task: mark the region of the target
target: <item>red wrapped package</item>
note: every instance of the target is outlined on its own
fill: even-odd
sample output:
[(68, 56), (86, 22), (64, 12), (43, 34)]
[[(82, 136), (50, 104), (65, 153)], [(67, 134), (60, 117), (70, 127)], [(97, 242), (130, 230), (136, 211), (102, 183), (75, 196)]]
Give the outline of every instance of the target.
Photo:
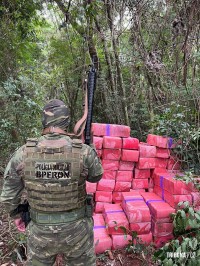
[(132, 231), (136, 231), (138, 235), (148, 234), (150, 232), (151, 228), (151, 222), (142, 222), (140, 223), (131, 223), (129, 224), (131, 232)]
[(119, 161), (110, 160), (102, 159), (102, 165), (104, 170), (110, 170), (115, 171), (113, 170), (118, 170), (119, 166)]
[(171, 240), (174, 239), (173, 233), (172, 235), (170, 235), (158, 237), (157, 236), (153, 237), (154, 246), (157, 248), (161, 248), (162, 247)]
[(128, 126), (122, 125), (110, 124), (92, 123), (92, 128), (93, 136), (108, 136), (125, 137), (130, 137), (130, 127)]
[(181, 169), (181, 165), (179, 161), (179, 160), (172, 156), (170, 156), (170, 158), (168, 160), (167, 169), (170, 170), (180, 170)]
[(116, 178), (117, 171), (108, 170), (104, 170), (104, 172), (102, 178), (102, 179), (106, 179), (115, 180)]
[(154, 180), (154, 184), (157, 186), (160, 186), (163, 190), (164, 188), (164, 179), (168, 179), (171, 180), (175, 175), (172, 173), (166, 173), (161, 174), (158, 174), (154, 175), (154, 179), (152, 180)]
[(200, 192), (193, 192), (191, 193), (193, 206), (196, 207), (200, 206)]
[(112, 241), (112, 250), (114, 250), (121, 249), (125, 247), (129, 244), (129, 240), (130, 240), (133, 238), (129, 235), (125, 235), (125, 234), (123, 235), (111, 235)]
[(145, 192), (145, 189), (130, 189), (130, 193), (131, 191), (136, 192), (142, 193), (140, 192)]
[(162, 236), (168, 236), (173, 234), (173, 223), (164, 223), (156, 222), (156, 221), (152, 219), (152, 232), (153, 236), (161, 237)]
[(102, 149), (96, 149), (97, 154), (100, 159), (102, 156)]
[(97, 184), (97, 190), (100, 191), (113, 191), (115, 186), (115, 180), (103, 179), (101, 179)]
[(159, 176), (163, 174), (169, 173), (167, 169), (165, 168), (154, 168), (153, 171), (152, 176), (153, 180), (156, 176)]
[(119, 170), (122, 171), (132, 171), (134, 169), (135, 163), (134, 162), (124, 161), (120, 161), (119, 164)]
[(164, 199), (171, 207), (176, 208), (178, 207), (178, 203), (183, 201), (187, 201), (191, 204), (189, 205), (192, 205), (192, 196), (190, 195), (173, 195), (168, 192), (169, 191), (164, 191)]
[(133, 179), (132, 182), (132, 188), (135, 189), (147, 189), (148, 187), (148, 179)]
[(160, 158), (155, 158), (155, 168), (167, 168), (168, 163), (168, 159)]
[(102, 149), (103, 139), (102, 137), (93, 136), (93, 143), (96, 149)]
[(135, 149), (138, 150), (139, 146), (139, 140), (136, 138), (129, 137), (127, 138), (123, 138), (122, 141), (122, 148), (125, 149), (129, 149), (127, 150), (131, 149)]
[(95, 212), (96, 214), (101, 213), (102, 213), (104, 209), (104, 205), (107, 204), (111, 204), (108, 202), (95, 202)]
[(150, 157), (152, 158), (156, 157), (156, 148), (155, 146), (151, 146), (147, 144), (143, 143), (144, 144), (140, 143), (139, 146), (139, 156), (143, 158), (150, 158)]
[(86, 182), (86, 191), (88, 194), (93, 193), (97, 192), (96, 191), (97, 185), (97, 183), (91, 183), (87, 181)]
[(170, 138), (156, 135), (150, 134), (148, 134), (147, 139), (147, 143), (150, 145), (156, 146), (162, 148), (170, 148), (172, 144), (173, 140)]
[(163, 201), (157, 194), (148, 192), (143, 192), (145, 193), (140, 193), (146, 203), (149, 204), (147, 203), (151, 201), (154, 200), (152, 201), (158, 200), (159, 201)]
[(104, 136), (103, 139), (103, 148), (112, 149), (121, 149), (122, 147), (122, 138), (118, 137)]
[(155, 168), (156, 163), (155, 160), (157, 158), (141, 158), (140, 156), (137, 166), (138, 169), (151, 169)]
[(121, 204), (111, 204), (104, 206), (104, 208), (103, 215), (106, 223), (107, 229), (109, 234), (114, 235), (123, 234), (124, 236), (124, 230), (119, 226), (122, 226), (126, 228), (126, 230), (129, 230), (129, 224), (125, 214), (120, 205)]
[(190, 190), (188, 185), (184, 182), (180, 180), (176, 180), (173, 178), (164, 178), (163, 183), (164, 190), (168, 191), (170, 193), (176, 195), (174, 194), (179, 195), (186, 195), (190, 193)]
[(140, 194), (139, 191), (134, 190), (133, 192), (133, 190), (129, 192), (123, 192), (122, 195), (122, 200), (125, 201), (127, 200), (136, 198), (136, 199), (140, 198), (139, 199), (143, 200), (143, 198)]
[(150, 169), (141, 169), (135, 168), (134, 173), (134, 178), (137, 179), (145, 179), (150, 178)]
[(150, 212), (148, 207), (144, 201), (142, 198), (142, 200), (138, 198), (139, 199), (133, 198), (135, 199), (129, 199), (125, 201), (122, 202), (122, 205), (128, 219), (129, 223), (135, 223), (146, 222), (150, 222), (151, 220)]
[(102, 154), (102, 158), (108, 160), (120, 160), (121, 154), (121, 150), (119, 149), (103, 149)]
[(112, 241), (107, 232), (105, 222), (102, 214), (95, 214), (94, 216), (93, 214), (94, 225), (93, 229), (94, 233), (94, 238), (95, 252), (96, 254), (103, 253), (105, 250), (110, 249), (111, 249)]
[(156, 157), (161, 158), (166, 158), (166, 159), (170, 157), (170, 150), (168, 149), (156, 147)]
[(128, 191), (126, 192), (130, 191), (131, 186), (131, 182), (117, 181), (116, 180), (114, 191), (118, 191), (121, 192), (126, 191), (124, 192)]
[(132, 150), (122, 149), (121, 158), (122, 161), (124, 161), (137, 162), (139, 158), (139, 151), (137, 150)]
[(171, 214), (174, 213), (175, 213), (175, 209), (171, 207), (168, 203), (165, 202), (160, 200), (161, 201), (156, 200), (152, 201), (148, 200), (148, 207), (149, 205), (150, 212), (154, 220), (160, 223), (164, 222), (169, 223), (167, 222), (172, 222)]
[(120, 181), (131, 182), (133, 178), (133, 172), (131, 171), (118, 171), (117, 170), (116, 181)]
[(106, 191), (96, 191), (95, 196), (95, 201), (98, 202), (98, 201), (101, 202), (110, 202), (111, 204), (112, 200), (112, 192)]
[(153, 192), (153, 188), (148, 188), (148, 192)]
[(121, 203), (122, 199), (122, 192), (113, 192), (112, 198), (114, 199), (112, 200), (114, 204), (115, 203)]
[(154, 185), (153, 192), (156, 194), (164, 200), (164, 191), (160, 186)]

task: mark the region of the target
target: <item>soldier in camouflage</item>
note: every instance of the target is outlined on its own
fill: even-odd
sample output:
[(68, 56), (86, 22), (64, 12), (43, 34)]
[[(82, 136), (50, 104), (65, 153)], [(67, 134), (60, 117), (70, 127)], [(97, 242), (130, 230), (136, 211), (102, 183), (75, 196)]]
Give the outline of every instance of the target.
[(96, 261), (94, 249), (93, 228), (93, 220), (87, 204), (86, 185), (86, 181), (96, 183), (101, 179), (103, 172), (102, 166), (95, 149), (93, 145), (89, 146), (82, 143), (80, 140), (71, 138), (67, 134), (66, 130), (69, 123), (69, 114), (68, 109), (62, 101), (55, 99), (46, 104), (43, 110), (43, 132), (41, 137), (37, 139), (29, 139), (26, 144), (18, 149), (14, 154), (8, 164), (5, 171), (3, 188), (0, 199), (7, 207), (8, 211), (12, 211), (17, 207), (20, 202), (22, 193), (25, 188), (30, 206), (31, 221), (26, 229), (28, 238), (27, 243), (27, 265), (41, 266), (46, 265), (53, 265), (56, 259), (57, 254), (63, 254), (66, 265), (75, 266), (92, 266), (96, 265)]

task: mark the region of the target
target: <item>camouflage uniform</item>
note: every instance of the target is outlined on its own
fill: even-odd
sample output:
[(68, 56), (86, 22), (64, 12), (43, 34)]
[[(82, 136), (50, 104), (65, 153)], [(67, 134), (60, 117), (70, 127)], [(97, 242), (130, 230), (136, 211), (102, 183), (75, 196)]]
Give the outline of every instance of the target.
[[(44, 265), (53, 265), (55, 261), (57, 254), (63, 254), (65, 259), (66, 265), (87, 266), (92, 266), (96, 265), (96, 261), (94, 249), (93, 228), (93, 218), (85, 215), (76, 219), (68, 220), (68, 216), (73, 212), (73, 205), (69, 212), (56, 212), (48, 214), (48, 212), (40, 212), (42, 219), (48, 217), (47, 221), (43, 223), (34, 216), (34, 212), (31, 212), (31, 216), (32, 220), (27, 228), (27, 233), (28, 239), (27, 248), (28, 258), (27, 265), (41, 266)], [(7, 166), (4, 177), (4, 183), (0, 199), (7, 207), (8, 211), (11, 211), (17, 207), (20, 202), (22, 193), (27, 184), (25, 161), (27, 147), (25, 144), (15, 152)], [(86, 180), (93, 183), (98, 182), (101, 178), (103, 171), (101, 163), (94, 148), (84, 144), (81, 144), (81, 155), (83, 159), (83, 166), (80, 180), (84, 181), (84, 191), (85, 189), (85, 182)], [(72, 141), (68, 136), (56, 133), (51, 133), (41, 137), (37, 140), (40, 144), (41, 141), (58, 140), (64, 140), (71, 145)], [(49, 122), (54, 120), (53, 125), (58, 121), (55, 115), (50, 119), (45, 110), (45, 115), (43, 121), (43, 125), (50, 124), (44, 121), (49, 119)], [(60, 119), (60, 113), (58, 112), (57, 118), (59, 118), (59, 127), (64, 128), (68, 122), (64, 121), (64, 118)], [(56, 221), (49, 222), (48, 218), (52, 218), (56, 215)], [(33, 203), (33, 207), (31, 202), (29, 202), (30, 206), (34, 208), (34, 200)], [(56, 109), (60, 108), (59, 104)], [(30, 196), (28, 190), (28, 198)], [(66, 217), (66, 221), (63, 217)], [(75, 212), (80, 209), (75, 210)]]

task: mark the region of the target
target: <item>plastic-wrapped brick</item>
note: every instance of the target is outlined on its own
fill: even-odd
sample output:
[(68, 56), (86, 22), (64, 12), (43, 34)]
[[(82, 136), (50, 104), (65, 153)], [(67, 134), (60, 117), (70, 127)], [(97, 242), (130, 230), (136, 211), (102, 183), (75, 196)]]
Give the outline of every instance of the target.
[(132, 150), (122, 149), (121, 154), (121, 160), (123, 161), (138, 162), (139, 156), (139, 151), (137, 150)]
[(121, 149), (122, 147), (122, 138), (118, 137), (104, 136), (103, 139), (103, 148), (110, 149)]
[(103, 141), (103, 137), (101, 137), (93, 136), (93, 143), (96, 149), (102, 149)]
[(132, 188), (135, 189), (148, 189), (149, 185), (148, 183), (148, 179), (133, 179), (132, 182)]
[(101, 179), (97, 184), (97, 190), (100, 191), (113, 191), (115, 186), (115, 180), (107, 179)]
[(104, 170), (111, 170), (113, 171), (118, 170), (119, 166), (119, 161), (111, 160), (102, 159), (102, 165)]
[(130, 127), (125, 125), (107, 124), (96, 123), (92, 123), (92, 131), (94, 136), (105, 136), (122, 137), (130, 137)]
[(143, 158), (152, 158), (156, 157), (156, 148), (155, 146), (151, 146), (147, 144), (141, 143), (139, 145), (139, 156)]
[(157, 158), (142, 158), (140, 157), (138, 162), (137, 164), (137, 168), (140, 169), (154, 169), (156, 165), (156, 161), (154, 160)]
[(156, 146), (162, 148), (171, 148), (171, 147), (173, 143), (173, 142), (172, 138), (166, 137), (150, 134), (148, 134), (147, 139), (147, 143), (150, 145)]
[(125, 149), (129, 149), (127, 150), (131, 149), (138, 150), (139, 146), (139, 140), (137, 138), (129, 137), (127, 138), (123, 138), (122, 141), (122, 148)]
[(134, 169), (135, 163), (134, 162), (124, 161), (120, 161), (119, 164), (119, 170), (122, 171), (132, 171)]
[(116, 178), (117, 171), (108, 170), (104, 170), (104, 172), (102, 176), (102, 179), (106, 179), (115, 180)]
[(125, 191), (123, 192), (130, 191), (131, 186), (131, 182), (117, 181), (116, 180), (114, 191), (122, 192)]
[(145, 179), (150, 178), (151, 174), (150, 173), (150, 169), (141, 169), (135, 168), (134, 171), (134, 178), (137, 179)]
[(118, 169), (116, 177), (116, 181), (120, 181), (131, 182), (133, 178), (133, 171), (119, 171)]
[(156, 157), (161, 158), (166, 158), (166, 159), (170, 157), (170, 150), (169, 149), (156, 147)]
[(111, 204), (112, 200), (112, 192), (106, 191), (96, 191), (95, 196), (95, 201), (98, 202), (110, 202)]

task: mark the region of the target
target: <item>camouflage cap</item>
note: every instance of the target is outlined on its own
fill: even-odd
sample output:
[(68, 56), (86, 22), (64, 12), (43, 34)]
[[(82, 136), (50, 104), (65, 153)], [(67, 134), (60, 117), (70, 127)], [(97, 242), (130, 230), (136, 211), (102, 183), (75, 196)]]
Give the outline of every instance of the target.
[(42, 116), (42, 122), (43, 128), (46, 128), (51, 126), (56, 127), (58, 127), (64, 130), (66, 129), (70, 122), (69, 111), (68, 107), (62, 101), (57, 99), (52, 99), (54, 100), (51, 100), (44, 106)]

